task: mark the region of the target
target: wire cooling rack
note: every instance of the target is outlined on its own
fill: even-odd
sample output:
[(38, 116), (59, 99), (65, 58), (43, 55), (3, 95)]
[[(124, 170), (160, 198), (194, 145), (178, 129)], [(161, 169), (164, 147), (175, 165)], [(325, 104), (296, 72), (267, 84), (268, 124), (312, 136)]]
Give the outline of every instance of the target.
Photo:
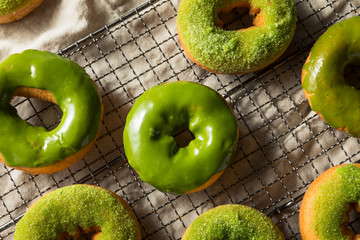
[[(62, 50), (59, 54), (79, 63), (98, 84), (104, 102), (104, 116), (101, 134), (91, 152), (81, 161), (60, 173), (32, 176), (0, 165), (0, 239), (12, 239), (16, 223), (33, 202), (48, 191), (64, 186), (76, 183), (96, 184), (112, 190), (124, 198), (133, 208), (141, 227), (143, 239), (180, 239), (187, 226), (201, 213), (215, 206), (230, 203), (238, 203), (252, 206), (270, 216), (284, 234), (286, 239), (301, 239), (298, 226), (298, 212), (302, 197), (311, 181), (328, 168), (342, 163), (360, 161), (360, 143), (358, 139), (333, 129), (322, 121), (310, 108), (303, 94), (300, 83), (301, 69), (312, 45), (327, 28), (337, 22), (360, 13), (360, 0), (295, 0), (298, 13), (298, 22), (294, 39), (284, 55), (273, 64), (262, 71), (243, 75), (229, 76), (210, 73), (193, 64), (184, 54), (176, 32), (176, 15), (179, 1), (160, 0), (147, 2), (115, 21)], [(176, 196), (160, 192), (148, 184), (141, 181), (136, 173), (128, 164), (123, 150), (122, 135), (126, 116), (135, 100), (146, 90), (163, 82), (179, 80), (195, 81), (216, 89), (232, 105), (240, 127), (238, 151), (232, 164), (215, 184), (195, 194)], [(49, 129), (54, 128), (61, 119), (61, 111), (57, 106), (32, 99), (16, 98), (12, 103), (18, 110), (22, 118), (35, 125), (43, 126)], [(348, 227), (360, 232), (360, 218), (354, 214)], [(359, 69), (349, 71), (359, 79)]]

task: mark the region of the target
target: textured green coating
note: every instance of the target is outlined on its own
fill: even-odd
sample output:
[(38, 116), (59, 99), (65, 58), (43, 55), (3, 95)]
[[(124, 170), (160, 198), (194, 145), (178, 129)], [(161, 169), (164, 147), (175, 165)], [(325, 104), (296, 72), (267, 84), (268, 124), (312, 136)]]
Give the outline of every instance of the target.
[(185, 235), (183, 236), (182, 240), (254, 240), (284, 240), (284, 236), (272, 221), (265, 215), (255, 209), (242, 205), (231, 204), (227, 205), (223, 205), (212, 209), (204, 213), (194, 220), (188, 228)]
[[(38, 167), (50, 165), (73, 154), (86, 146), (95, 139), (100, 126), (102, 111), (102, 106), (101, 99), (94, 83), (82, 68), (75, 63), (67, 59), (52, 53), (34, 50), (27, 50), (20, 54), (15, 54), (10, 56), (0, 64), (0, 120), (1, 124), (0, 133), (0, 153), (8, 166)], [(63, 113), (62, 119), (60, 123), (55, 129), (48, 131), (44, 128), (31, 125), (19, 117), (15, 108), (9, 104), (15, 90), (20, 86), (41, 89), (45, 89), (51, 92)]]
[[(178, 11), (177, 22), (178, 31), (183, 43), (189, 51), (190, 55), (194, 58), (202, 65), (216, 72), (223, 73), (243, 73), (260, 69), (277, 59), (285, 50), (291, 41), (296, 27), (296, 10), (293, 0), (253, 0), (249, 1), (241, 0), (182, 0)], [(215, 22), (219, 22), (218, 13), (221, 9), (241, 2), (251, 3), (254, 8), (259, 8), (263, 12), (264, 22), (262, 26), (244, 30), (234, 31), (225, 30), (215, 25)]]
[[(228, 166), (237, 146), (237, 122), (227, 104), (217, 92), (205, 86), (191, 82), (182, 81), (159, 85), (147, 91), (137, 99), (127, 117), (123, 136), (125, 152), (131, 166), (138, 172), (141, 179), (160, 190), (179, 194), (183, 194), (203, 185), (215, 174), (223, 170)], [(181, 127), (188, 127), (195, 137), (185, 148), (179, 148), (172, 135)]]
[(87, 185), (74, 185), (58, 189), (44, 196), (34, 204), (19, 222), (16, 227), (14, 240), (54, 240), (59, 239), (61, 233), (67, 232), (70, 236), (75, 234), (79, 228), (88, 229), (95, 226), (101, 228), (102, 233), (98, 236), (97, 240), (128, 240), (139, 239), (137, 225), (130, 212), (108, 191), (104, 189)]
[(331, 239), (342, 240), (351, 240), (348, 236), (344, 235), (340, 227), (345, 222), (346, 216), (346, 212), (350, 203), (360, 203), (360, 168), (359, 168), (352, 164), (348, 164), (335, 170), (336, 174), (334, 174), (318, 189), (316, 198), (314, 202), (315, 206), (314, 216), (312, 226), (315, 232), (318, 236), (320, 240), (327, 240)]
[(0, 15), (6, 15), (18, 10), (30, 2), (32, 0), (0, 0)]
[(310, 60), (303, 67), (303, 71), (307, 72), (303, 80), (302, 86), (310, 96), (311, 105), (313, 110), (320, 113), (326, 122), (334, 128), (339, 128), (346, 127), (348, 132), (354, 136), (360, 137), (360, 91), (354, 87), (346, 83), (344, 75), (344, 70), (347, 65), (351, 63), (360, 65), (360, 16), (356, 16), (335, 24), (328, 29), (318, 40), (311, 50)]

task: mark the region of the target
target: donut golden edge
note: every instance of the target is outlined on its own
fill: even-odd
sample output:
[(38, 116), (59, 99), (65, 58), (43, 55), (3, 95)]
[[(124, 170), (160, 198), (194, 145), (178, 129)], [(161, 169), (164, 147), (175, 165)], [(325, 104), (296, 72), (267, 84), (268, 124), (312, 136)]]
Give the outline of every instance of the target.
[(10, 23), (21, 19), (38, 7), (43, 1), (44, 0), (32, 0), (30, 2), (14, 12), (10, 12), (10, 13), (6, 15), (0, 16), (0, 24), (6, 23)]
[[(326, 181), (335, 173), (336, 169), (340, 168), (345, 166), (343, 165), (339, 165), (329, 169), (324, 172), (311, 183), (306, 192), (302, 201), (299, 213), (299, 224), (302, 240), (316, 240), (320, 239), (314, 230), (312, 225), (316, 207), (315, 206), (315, 200), (320, 187)], [(360, 234), (354, 235), (354, 233), (344, 225), (341, 225), (342, 232), (346, 235), (352, 240), (356, 240), (360, 239)], [(360, 168), (360, 163), (353, 163), (356, 167)], [(347, 214), (350, 210), (350, 206), (347, 210)]]

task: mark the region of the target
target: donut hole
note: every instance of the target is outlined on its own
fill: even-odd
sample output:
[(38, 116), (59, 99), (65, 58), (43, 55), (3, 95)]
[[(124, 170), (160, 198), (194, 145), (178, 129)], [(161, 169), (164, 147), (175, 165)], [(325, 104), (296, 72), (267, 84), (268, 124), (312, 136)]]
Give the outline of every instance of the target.
[(344, 70), (344, 75), (346, 83), (356, 88), (356, 89), (360, 89), (360, 65), (354, 64), (355, 63), (351, 63), (347, 65)]
[(194, 135), (193, 134), (186, 125), (177, 129), (173, 135), (172, 135), (176, 142), (178, 147), (181, 148), (183, 148), (189, 145), (190, 142), (195, 139)]
[[(19, 117), (33, 126), (43, 127), (49, 131), (55, 128), (60, 124), (63, 113), (59, 106), (57, 104), (53, 103), (53, 99), (45, 97), (38, 98), (38, 96), (33, 96), (23, 92), (19, 87), (15, 92), (13, 97), (10, 102), (10, 103), (17, 111)], [(49, 92), (46, 93), (52, 96)]]
[(360, 219), (360, 208), (358, 204), (356, 203), (351, 203), (350, 206), (348, 216), (348, 218), (346, 222), (346, 230), (349, 231), (350, 234), (355, 234), (360, 236), (360, 233), (357, 222), (358, 223)]
[(252, 8), (250, 4), (244, 3), (240, 3), (221, 9), (218, 14), (218, 19), (215, 24), (221, 28), (225, 30), (231, 30), (229, 31), (247, 29), (254, 27), (260, 26), (263, 24), (263, 20), (262, 15), (260, 9)]
[(63, 232), (60, 236), (60, 240), (71, 240), (75, 239), (79, 240), (83, 240), (88, 239), (86, 240), (92, 239), (96, 239), (97, 237), (101, 232), (101, 231), (100, 227), (92, 227), (90, 228), (85, 230), (81, 228), (77, 229), (77, 232), (72, 236), (65, 232)]

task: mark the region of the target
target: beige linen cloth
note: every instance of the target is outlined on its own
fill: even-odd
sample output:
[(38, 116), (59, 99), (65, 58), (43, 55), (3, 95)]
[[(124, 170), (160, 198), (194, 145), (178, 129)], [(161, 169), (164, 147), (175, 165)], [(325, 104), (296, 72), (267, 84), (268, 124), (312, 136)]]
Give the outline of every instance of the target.
[(54, 0), (44, 0), (40, 6), (22, 19), (12, 23), (0, 25), (0, 60), (4, 59), (10, 54), (19, 52), (31, 48), (56, 52), (61, 49), (78, 40), (108, 23), (117, 18), (126, 12), (146, 1), (147, 0)]

